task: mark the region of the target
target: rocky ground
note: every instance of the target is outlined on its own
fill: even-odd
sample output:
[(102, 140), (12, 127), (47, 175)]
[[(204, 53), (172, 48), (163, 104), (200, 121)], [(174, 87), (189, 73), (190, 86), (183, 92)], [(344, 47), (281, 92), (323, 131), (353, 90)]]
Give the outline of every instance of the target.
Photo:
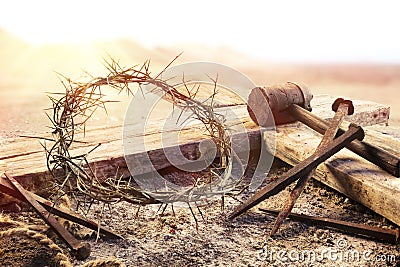
[[(221, 210), (221, 201), (193, 209), (198, 225), (188, 207), (167, 207), (163, 214), (158, 205), (142, 207), (137, 213), (137, 207), (123, 202), (114, 205), (110, 212), (107, 208), (103, 215), (102, 224), (123, 236), (123, 240), (96, 239), (94, 234), (85, 239), (92, 245), (92, 253), (86, 261), (78, 261), (71, 258), (72, 264), (79, 266), (88, 261), (111, 258), (115, 258), (127, 266), (400, 266), (399, 246), (349, 234), (341, 233), (335, 230), (289, 220), (283, 224), (277, 235), (272, 238), (268, 236), (276, 217), (262, 213), (258, 208), (280, 208), (287, 196), (290, 188), (288, 188), (279, 194), (268, 199), (242, 216), (229, 223), (225, 217), (243, 200), (249, 197), (252, 193), (246, 192), (234, 198), (226, 197), (224, 210)], [(316, 181), (311, 181), (296, 204), (294, 212), (334, 218), (388, 228), (394, 228), (392, 224), (380, 216)], [(14, 249), (3, 245), (0, 255), (3, 259), (8, 259), (9, 266), (26, 266), (27, 258), (36, 256), (34, 252), (38, 247), (23, 241), (14, 241)], [(18, 213), (11, 213), (12, 219), (29, 224), (42, 224), (35, 214), (29, 211), (22, 211)], [(275, 163), (269, 174), (269, 179), (277, 177), (289, 168), (281, 163)], [(40, 259), (49, 266), (54, 266), (54, 255), (47, 259), (42, 255)], [(98, 218), (101, 208), (96, 206), (90, 216), (94, 219)], [(65, 254), (69, 255), (65, 246), (58, 239), (54, 238), (56, 244), (61, 246)], [(8, 253), (14, 253), (11, 260)]]

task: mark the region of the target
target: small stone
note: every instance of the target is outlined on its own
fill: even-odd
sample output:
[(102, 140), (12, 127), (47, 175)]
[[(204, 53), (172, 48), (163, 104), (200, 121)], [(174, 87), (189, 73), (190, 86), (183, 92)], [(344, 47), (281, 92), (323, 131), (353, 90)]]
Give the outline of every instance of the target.
[(375, 223), (371, 220), (367, 220), (366, 224), (368, 225), (372, 225)]
[(325, 189), (321, 189), (320, 191), (319, 189), (319, 195), (322, 196), (327, 196), (328, 195), (326, 190)]
[(167, 241), (173, 238), (173, 236), (171, 235), (165, 235), (164, 238), (165, 241)]

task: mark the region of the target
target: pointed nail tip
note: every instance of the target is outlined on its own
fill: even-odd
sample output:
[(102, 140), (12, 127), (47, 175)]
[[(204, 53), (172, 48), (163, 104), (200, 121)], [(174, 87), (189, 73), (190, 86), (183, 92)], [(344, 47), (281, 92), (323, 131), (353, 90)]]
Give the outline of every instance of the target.
[(227, 220), (231, 221), (237, 217), (239, 215), (237, 213), (234, 213), (230, 214), (227, 218)]
[(272, 229), (270, 235), (270, 237), (274, 236), (278, 230), (281, 224), (281, 221), (277, 220), (275, 223), (275, 224)]
[(273, 237), (276, 233), (276, 231), (272, 230), (270, 233), (270, 237)]
[(228, 214), (227, 219), (231, 221), (232, 220), (239, 216), (244, 212), (240, 210), (236, 210), (234, 211), (229, 215)]

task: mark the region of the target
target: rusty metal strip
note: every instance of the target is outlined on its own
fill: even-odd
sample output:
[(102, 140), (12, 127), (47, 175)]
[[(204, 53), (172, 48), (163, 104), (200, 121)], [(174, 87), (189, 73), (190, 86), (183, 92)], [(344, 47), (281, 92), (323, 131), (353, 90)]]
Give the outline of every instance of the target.
[(5, 176), (12, 185), (16, 191), (17, 191), (23, 196), (24, 200), (30, 204), (41, 218), (45, 221), (60, 238), (71, 248), (74, 253), (76, 258), (80, 260), (86, 259), (90, 254), (91, 249), (89, 243), (79, 241), (60, 224), (54, 216), (53, 216), (40, 204), (29, 194), (29, 191), (25, 190), (14, 178), (9, 176), (6, 173)]
[[(349, 222), (327, 218), (298, 214), (294, 213), (290, 213), (288, 217), (302, 222), (307, 223), (314, 225), (323, 226), (334, 228), (342, 231), (349, 234), (355, 234), (377, 239), (394, 244), (398, 243), (400, 233), (399, 228), (393, 229), (389, 229), (366, 225)], [(261, 208), (259, 210), (263, 212), (275, 215), (280, 212), (277, 210), (265, 209)]]
[[(69, 210), (59, 207), (55, 205), (50, 201), (43, 198), (31, 192), (26, 191), (49, 212), (57, 216), (61, 217), (70, 221), (81, 225), (93, 230), (98, 231), (103, 235), (112, 238), (119, 239), (123, 239), (123, 237), (103, 227), (99, 228), (97, 223), (84, 218), (80, 215)], [(24, 197), (18, 191), (14, 190), (12, 185), (9, 180), (4, 177), (0, 177), (0, 192), (4, 193), (13, 197), (21, 201), (26, 202)]]

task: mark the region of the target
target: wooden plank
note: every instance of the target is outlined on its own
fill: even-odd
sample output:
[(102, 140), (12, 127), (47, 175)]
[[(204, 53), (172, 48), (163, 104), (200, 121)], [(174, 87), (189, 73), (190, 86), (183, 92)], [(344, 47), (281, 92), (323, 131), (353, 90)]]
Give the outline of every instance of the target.
[[(400, 226), (400, 179), (390, 175), (378, 167), (346, 149), (344, 149), (318, 167), (314, 178), (354, 200), (362, 204)], [(284, 161), (292, 165), (297, 164), (312, 154), (320, 141), (321, 135), (298, 123), (290, 125), (280, 126), (277, 128), (276, 147), (275, 156)], [(365, 140), (375, 145), (388, 150), (398, 156), (400, 156), (400, 139), (383, 134), (365, 127), (366, 136)], [(264, 139), (268, 147), (272, 147), (274, 144), (269, 143), (271, 133), (267, 131), (264, 134)]]
[[(46, 167), (45, 153), (38, 140), (23, 138), (13, 138), (5, 141), (0, 148), (0, 159), (3, 163), (0, 167), (0, 173), (7, 172), (18, 180), (26, 189), (35, 190), (50, 177)], [(99, 143), (103, 144), (89, 155), (89, 160), (98, 174), (107, 176), (116, 174), (116, 170), (123, 175), (129, 175), (123, 155), (122, 136), (123, 127), (120, 125), (110, 127), (99, 127), (86, 130), (85, 139), (82, 134), (77, 136), (77, 140), (83, 140), (88, 143), (77, 143), (71, 150), (71, 155), (78, 155), (86, 153)], [(145, 137), (146, 149), (138, 150), (133, 153), (132, 157), (137, 160), (138, 167), (148, 154), (153, 155), (156, 170), (171, 166), (166, 158), (161, 156), (162, 148), (179, 146), (189, 159), (194, 156), (189, 153), (195, 153), (200, 140), (207, 139), (203, 128), (199, 125), (192, 125), (179, 130), (179, 138), (171, 138), (161, 143), (161, 134), (166, 133), (162, 130), (163, 120), (156, 120), (149, 123), (144, 134), (140, 125), (131, 125), (131, 131), (138, 139), (138, 143)], [(362, 125), (366, 123), (388, 123), (389, 108), (383, 105), (365, 101), (356, 101), (356, 110), (362, 120), (356, 122)], [(245, 104), (219, 108), (218, 112), (224, 113), (228, 109), (234, 112), (227, 120), (233, 126), (240, 119), (248, 130), (253, 131), (251, 139), (256, 143), (259, 136), (257, 132), (258, 128), (250, 119)], [(331, 117), (333, 113), (329, 111), (334, 98), (326, 96), (316, 96), (312, 103), (315, 113), (325, 118)], [(374, 116), (383, 110), (387, 111), (386, 116)], [(148, 170), (137, 168), (138, 174)]]
[[(346, 117), (346, 121), (355, 123), (361, 126), (366, 126), (380, 124), (388, 124), (389, 117), (390, 111), (390, 107), (379, 104), (374, 102), (362, 100), (352, 100), (355, 111), (353, 115)], [(334, 114), (331, 108), (332, 103), (338, 98), (326, 95), (320, 95), (311, 101), (311, 105), (313, 109), (313, 113), (322, 118), (327, 119), (333, 118)]]

